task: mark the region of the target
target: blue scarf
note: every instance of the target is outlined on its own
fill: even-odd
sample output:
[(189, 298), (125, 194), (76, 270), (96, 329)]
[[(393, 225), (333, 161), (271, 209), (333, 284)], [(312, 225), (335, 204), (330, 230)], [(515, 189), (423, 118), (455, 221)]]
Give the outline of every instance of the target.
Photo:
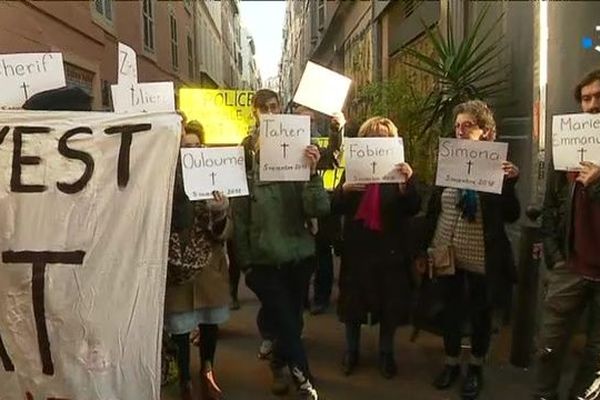
[(462, 218), (470, 222), (475, 221), (477, 212), (477, 192), (472, 190), (459, 190), (458, 194), (458, 198), (457, 207), (462, 213)]

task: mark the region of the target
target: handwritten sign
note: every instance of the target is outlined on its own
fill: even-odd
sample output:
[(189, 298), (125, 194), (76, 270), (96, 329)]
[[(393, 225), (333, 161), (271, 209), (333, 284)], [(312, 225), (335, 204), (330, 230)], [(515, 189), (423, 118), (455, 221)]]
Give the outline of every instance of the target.
[(111, 88), (114, 111), (118, 113), (137, 112), (170, 112), (175, 111), (175, 100), (173, 82), (152, 82), (148, 83), (141, 83), (125, 85), (112, 85)]
[(212, 89), (182, 88), (179, 92), (179, 102), (180, 108), (189, 120), (197, 120), (201, 122), (205, 131), (205, 140), (207, 144), (239, 144), (248, 135), (255, 125), (255, 121), (252, 109), (253, 91)]
[(265, 115), (261, 118), (259, 139), (260, 151), (260, 169), (259, 176), (261, 181), (308, 181), (310, 177), (310, 169), (305, 156), (305, 149), (310, 143), (310, 117), (297, 115)]
[(212, 191), (220, 191), (229, 197), (237, 197), (249, 195), (246, 174), (244, 152), (243, 147), (239, 147), (193, 148), (181, 149), (181, 159), (185, 191), (190, 200), (203, 200), (213, 198)]
[(351, 79), (319, 65), (309, 61), (303, 74), (294, 98), (294, 102), (331, 116), (335, 113), (340, 112), (344, 105), (351, 83)]
[(135, 84), (138, 82), (137, 59), (135, 51), (130, 47), (122, 43), (118, 43), (118, 51), (119, 55), (118, 60), (118, 84), (121, 85)]
[(0, 113), (0, 184), (0, 395), (1, 399), (68, 400), (143, 399), (160, 400), (160, 350), (172, 192), (182, 119), (176, 114), (139, 114), (124, 116), (111, 113), (5, 111)]
[(558, 115), (553, 117), (552, 133), (553, 153), (553, 162), (555, 170), (576, 170), (581, 167), (580, 163), (583, 161), (589, 161), (600, 165), (600, 114), (569, 114), (567, 115)]
[(35, 94), (47, 90), (63, 87), (66, 86), (63, 59), (61, 53), (25, 53), (21, 54), (6, 54), (0, 55), (0, 106), (4, 106), (12, 108), (20, 108), (27, 99)]
[(393, 137), (395, 138), (346, 138), (344, 146), (344, 154), (346, 161), (346, 178), (348, 182), (372, 183), (401, 182), (403, 179), (396, 169), (397, 164), (404, 162), (404, 151), (402, 138)]
[(438, 163), (436, 181), (436, 186), (473, 190), (500, 194), (502, 190), (504, 175), (502, 168), (502, 162), (506, 160), (508, 148), (508, 144), (504, 143), (458, 139), (440, 138), (438, 156)]

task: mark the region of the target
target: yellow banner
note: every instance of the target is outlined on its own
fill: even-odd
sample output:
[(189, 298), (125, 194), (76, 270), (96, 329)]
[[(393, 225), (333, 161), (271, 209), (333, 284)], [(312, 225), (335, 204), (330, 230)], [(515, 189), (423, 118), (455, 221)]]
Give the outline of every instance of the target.
[(180, 110), (184, 112), (189, 121), (196, 120), (204, 126), (206, 144), (239, 144), (246, 135), (251, 131), (255, 124), (252, 112), (252, 101), (255, 91), (187, 88), (181, 88), (179, 92), (179, 102)]

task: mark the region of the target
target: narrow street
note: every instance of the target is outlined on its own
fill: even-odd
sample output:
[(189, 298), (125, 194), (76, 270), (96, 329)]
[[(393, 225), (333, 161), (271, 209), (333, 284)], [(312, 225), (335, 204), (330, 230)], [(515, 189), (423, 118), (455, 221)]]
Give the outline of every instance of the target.
[[(380, 376), (377, 367), (377, 347), (378, 329), (362, 327), (362, 359), (354, 375), (346, 377), (341, 374), (340, 363), (344, 348), (344, 332), (332, 308), (327, 314), (316, 316), (305, 313), (306, 328), (304, 338), (311, 364), (322, 398), (326, 400), (393, 400), (400, 399), (423, 400), (449, 400), (460, 399), (458, 386), (447, 392), (438, 392), (429, 384), (443, 363), (443, 356), (441, 339), (429, 334), (422, 333), (414, 344), (409, 341), (411, 329), (406, 327), (397, 333), (396, 354), (399, 370), (397, 378), (387, 381)], [(258, 303), (250, 291), (241, 283), (242, 310), (233, 312), (232, 317), (222, 330), (217, 352), (216, 377), (228, 400), (253, 400), (276, 399), (269, 391), (270, 375), (267, 363), (256, 358), (259, 342), (255, 321)], [(527, 400), (533, 373), (511, 366), (508, 361), (510, 352), (510, 331), (506, 330), (495, 337), (485, 378), (485, 388), (480, 398), (484, 400)], [(176, 385), (163, 388), (162, 400), (178, 400), (178, 390)], [(198, 352), (194, 347), (192, 358), (192, 376), (198, 376)], [(286, 399), (295, 399), (292, 391)], [(199, 381), (194, 377), (195, 390)]]

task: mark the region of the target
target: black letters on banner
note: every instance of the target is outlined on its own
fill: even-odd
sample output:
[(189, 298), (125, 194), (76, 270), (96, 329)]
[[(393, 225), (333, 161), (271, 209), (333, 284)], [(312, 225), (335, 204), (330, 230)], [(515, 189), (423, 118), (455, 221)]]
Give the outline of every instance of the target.
[(122, 134), (118, 160), (118, 167), (117, 169), (118, 173), (117, 180), (119, 188), (123, 188), (127, 186), (129, 178), (129, 172), (130, 150), (132, 142), (132, 135), (135, 133), (151, 130), (152, 125), (148, 123), (143, 124), (117, 126), (107, 128), (104, 132), (107, 134)]
[(82, 265), (85, 254), (85, 251), (56, 252), (48, 251), (4, 251), (2, 254), (2, 261), (7, 264), (14, 263), (23, 263), (32, 264), (32, 300), (37, 333), (38, 343), (43, 370), (44, 375), (54, 375), (54, 369), (47, 330), (45, 314), (45, 302), (44, 298), (45, 284), (45, 272), (47, 264), (67, 264)]
[(10, 130), (10, 128), (9, 126), (5, 126), (1, 129), (0, 130), (0, 144), (2, 144), (4, 139), (7, 135)]
[(87, 127), (78, 127), (68, 131), (59, 139), (58, 149), (61, 155), (65, 156), (67, 158), (80, 160), (84, 163), (86, 167), (84, 172), (80, 179), (73, 183), (69, 184), (70, 183), (58, 182), (57, 185), (58, 189), (64, 193), (73, 194), (83, 190), (92, 177), (94, 169), (94, 161), (92, 157), (89, 153), (69, 148), (67, 144), (68, 139), (78, 134), (92, 134), (92, 130)]
[(21, 165), (38, 165), (42, 159), (37, 156), (21, 156), (22, 144), (22, 134), (35, 134), (50, 133), (50, 127), (20, 126), (14, 127), (13, 138), (14, 142), (12, 166), (11, 185), (11, 191), (14, 192), (29, 193), (42, 192), (46, 190), (46, 185), (26, 185), (21, 182)]
[(2, 338), (0, 335), (0, 360), (2, 363), (5, 370), (6, 371), (11, 372), (15, 371), (15, 368), (9, 355), (6, 350), (6, 349), (2, 340)]

